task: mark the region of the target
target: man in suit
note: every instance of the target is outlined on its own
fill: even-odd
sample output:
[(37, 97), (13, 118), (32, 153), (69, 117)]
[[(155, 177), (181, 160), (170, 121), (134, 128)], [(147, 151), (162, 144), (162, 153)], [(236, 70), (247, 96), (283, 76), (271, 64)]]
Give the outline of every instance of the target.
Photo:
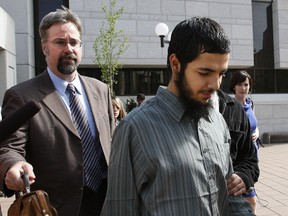
[[(111, 138), (114, 128), (113, 112), (110, 93), (107, 85), (95, 79), (82, 76), (77, 72), (77, 67), (80, 63), (82, 52), (81, 34), (82, 30), (80, 20), (72, 11), (64, 7), (48, 14), (42, 19), (39, 29), (41, 40), (42, 50), (46, 58), (47, 68), (41, 75), (17, 85), (6, 91), (3, 102), (2, 109), (3, 119), (32, 99), (40, 103), (41, 109), (38, 113), (7, 139), (0, 147), (0, 188), (8, 196), (12, 196), (15, 192), (23, 189), (23, 181), (21, 177), (24, 172), (28, 173), (32, 190), (42, 189), (48, 192), (51, 202), (61, 216), (86, 215), (99, 215), (105, 198), (107, 179), (107, 164), (109, 159)], [(69, 98), (70, 94), (66, 89), (69, 83), (75, 87), (75, 94), (79, 98), (86, 114), (85, 119), (88, 125), (91, 145), (97, 157), (97, 163), (100, 167), (97, 176), (86, 177), (90, 166), (94, 167), (96, 163), (87, 161), (88, 156), (83, 151), (85, 141), (72, 117), (73, 109)], [(89, 177), (95, 178), (98, 183), (91, 188)]]

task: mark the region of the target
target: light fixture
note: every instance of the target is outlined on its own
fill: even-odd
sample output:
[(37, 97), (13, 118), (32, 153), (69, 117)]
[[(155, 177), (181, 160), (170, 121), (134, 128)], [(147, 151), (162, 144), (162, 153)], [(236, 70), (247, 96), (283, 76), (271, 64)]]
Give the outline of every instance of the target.
[(164, 40), (165, 36), (167, 36), (167, 33), (169, 38), (169, 35), (171, 38), (171, 34), (170, 32), (168, 35), (169, 30), (169, 29), (167, 25), (168, 24), (162, 23), (158, 23), (155, 28), (155, 31), (156, 33), (160, 38), (161, 47), (164, 47), (164, 43), (169, 43), (170, 39), (170, 37), (168, 40)]

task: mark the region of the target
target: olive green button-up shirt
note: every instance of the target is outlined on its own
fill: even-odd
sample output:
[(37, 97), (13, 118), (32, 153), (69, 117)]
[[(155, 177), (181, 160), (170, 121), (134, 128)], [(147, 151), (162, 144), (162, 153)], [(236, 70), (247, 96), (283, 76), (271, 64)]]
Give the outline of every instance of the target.
[(185, 115), (185, 107), (177, 96), (160, 86), (156, 96), (138, 108), (134, 109), (116, 128), (112, 143), (110, 161), (108, 172), (108, 186), (107, 195), (102, 212), (102, 216), (136, 216), (140, 215), (167, 216), (223, 216), (229, 215), (227, 188), (226, 179), (233, 173), (229, 150), (230, 135), (226, 124), (220, 113), (211, 108), (208, 118), (202, 118), (197, 122)]

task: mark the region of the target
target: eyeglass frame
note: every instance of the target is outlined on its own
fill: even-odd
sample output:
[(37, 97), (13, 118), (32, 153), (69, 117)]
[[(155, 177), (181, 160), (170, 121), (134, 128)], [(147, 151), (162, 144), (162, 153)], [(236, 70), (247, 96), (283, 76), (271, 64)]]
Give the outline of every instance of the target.
[(51, 43), (55, 46), (53, 47), (64, 49), (67, 45), (68, 43), (71, 47), (73, 51), (74, 50), (78, 48), (82, 47), (82, 42), (80, 40), (74, 39), (73, 39), (72, 43), (74, 43), (75, 41), (76, 45), (71, 44), (71, 41), (67, 41), (63, 39), (57, 38), (59, 39), (55, 39), (54, 41), (46, 41), (47, 43)]

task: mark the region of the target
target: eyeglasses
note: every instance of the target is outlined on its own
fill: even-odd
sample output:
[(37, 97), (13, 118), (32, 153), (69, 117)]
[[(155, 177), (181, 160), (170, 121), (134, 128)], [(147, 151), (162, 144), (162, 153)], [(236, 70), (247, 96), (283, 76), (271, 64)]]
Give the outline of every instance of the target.
[(68, 45), (66, 44), (70, 44), (70, 46), (71, 46), (73, 50), (78, 48), (82, 46), (82, 42), (78, 40), (73, 40), (75, 39), (68, 41), (61, 39), (57, 39), (53, 41), (48, 41), (46, 42), (52, 43), (55, 47), (63, 49)]

